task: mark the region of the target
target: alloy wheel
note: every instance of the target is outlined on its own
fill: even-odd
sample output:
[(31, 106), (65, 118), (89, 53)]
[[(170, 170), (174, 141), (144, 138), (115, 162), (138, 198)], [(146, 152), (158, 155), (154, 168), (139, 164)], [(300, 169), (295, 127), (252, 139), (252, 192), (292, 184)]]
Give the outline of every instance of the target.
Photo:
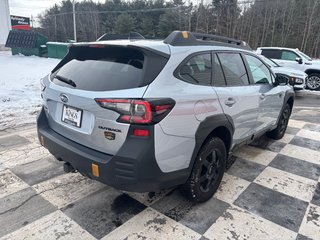
[(289, 108), (285, 108), (283, 112), (282, 111), (282, 115), (280, 121), (280, 134), (282, 135), (285, 130), (286, 130), (287, 126), (290, 116), (290, 110)]
[(316, 76), (310, 76), (312, 77), (308, 77), (307, 80), (307, 87), (313, 90), (314, 90), (320, 87), (320, 77)]
[(218, 151), (214, 150), (204, 153), (201, 157), (203, 160), (200, 169), (198, 177), (198, 180), (201, 192), (206, 192), (210, 191), (210, 188), (217, 180), (219, 176), (220, 166), (220, 159), (221, 157)]

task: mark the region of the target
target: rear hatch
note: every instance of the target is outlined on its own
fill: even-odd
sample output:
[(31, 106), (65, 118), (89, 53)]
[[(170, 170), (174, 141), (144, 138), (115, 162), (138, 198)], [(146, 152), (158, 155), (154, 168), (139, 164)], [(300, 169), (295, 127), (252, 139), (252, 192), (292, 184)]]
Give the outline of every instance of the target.
[(119, 99), (133, 101), (130, 99), (141, 99), (148, 86), (156, 77), (165, 65), (169, 58), (154, 51), (138, 47), (95, 44), (90, 45), (72, 46), (67, 55), (57, 66), (43, 83), (45, 88), (43, 92), (44, 105), (50, 126), (53, 130), (69, 139), (96, 150), (110, 154), (115, 155), (126, 139), (130, 124), (119, 122), (120, 113), (112, 109), (113, 99)]

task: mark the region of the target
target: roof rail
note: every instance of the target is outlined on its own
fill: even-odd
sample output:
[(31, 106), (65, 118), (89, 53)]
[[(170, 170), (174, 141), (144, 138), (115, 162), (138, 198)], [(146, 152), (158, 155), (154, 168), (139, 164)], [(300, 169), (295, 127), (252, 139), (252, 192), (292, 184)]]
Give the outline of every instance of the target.
[(136, 32), (131, 32), (128, 34), (120, 34), (106, 33), (96, 40), (98, 41), (102, 41), (117, 40), (134, 40), (145, 39), (140, 33)]
[(199, 33), (195, 33), (186, 31), (173, 31), (164, 41), (164, 42), (173, 46), (185, 46), (206, 45), (223, 46), (239, 48), (247, 50), (252, 50), (248, 44), (246, 42), (226, 37), (208, 34)]

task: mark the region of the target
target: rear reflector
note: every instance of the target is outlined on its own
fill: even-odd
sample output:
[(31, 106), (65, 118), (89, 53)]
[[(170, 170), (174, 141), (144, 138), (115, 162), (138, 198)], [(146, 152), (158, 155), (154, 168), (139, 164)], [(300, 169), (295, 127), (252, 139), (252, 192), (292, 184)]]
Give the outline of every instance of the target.
[(145, 129), (134, 129), (133, 134), (134, 136), (147, 137), (149, 136), (149, 130)]
[(99, 166), (95, 164), (92, 164), (92, 175), (96, 177), (99, 177)]

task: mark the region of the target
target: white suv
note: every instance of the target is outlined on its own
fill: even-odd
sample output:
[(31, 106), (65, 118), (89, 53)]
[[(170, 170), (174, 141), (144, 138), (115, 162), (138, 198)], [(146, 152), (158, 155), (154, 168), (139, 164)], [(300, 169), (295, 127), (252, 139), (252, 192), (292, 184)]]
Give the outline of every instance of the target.
[(309, 89), (316, 90), (320, 90), (320, 61), (314, 60), (298, 49), (287, 48), (277, 47), (262, 47), (257, 49), (256, 53), (263, 55), (268, 58), (270, 58), (282, 66), (287, 67), (293, 68), (305, 72), (308, 76), (306, 83), (306, 85)]
[(174, 31), (164, 41), (144, 40), (114, 40), (72, 44), (67, 55), (42, 82), (43, 108), (38, 118), (38, 133), (40, 142), (59, 160), (65, 162), (64, 167), (66, 172), (77, 172), (119, 189), (138, 192), (147, 192), (182, 185), (181, 190), (187, 197), (196, 202), (202, 202), (208, 200), (218, 188), (226, 167), (231, 163), (229, 157), (233, 150), (245, 143), (249, 142), (267, 132), (268, 136), (279, 140), (285, 133), (294, 101), (294, 93), (292, 88), (286, 85), (288, 78), (274, 75), (268, 66), (259, 58), (241, 41), (211, 35)]

